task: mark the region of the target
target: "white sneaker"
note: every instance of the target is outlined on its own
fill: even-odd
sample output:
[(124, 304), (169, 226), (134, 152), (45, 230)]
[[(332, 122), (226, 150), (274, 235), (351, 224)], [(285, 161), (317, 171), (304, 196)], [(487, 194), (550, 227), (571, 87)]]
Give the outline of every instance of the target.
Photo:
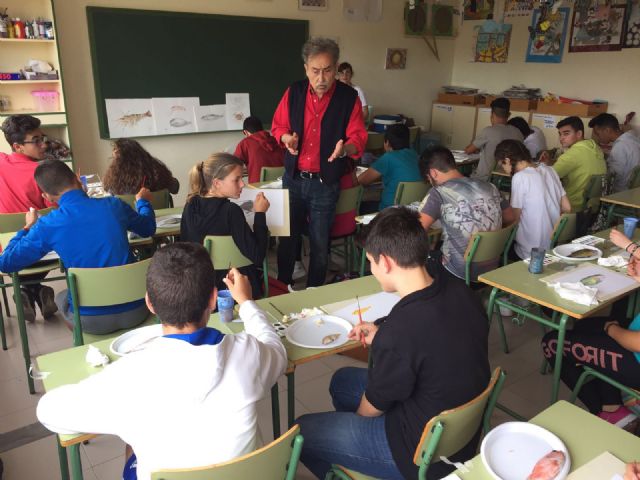
[(501, 316), (508, 317), (513, 316), (514, 314), (514, 312), (510, 309), (504, 306), (500, 305), (499, 304), (499, 309)]
[(303, 263), (304, 262), (298, 261), (295, 262), (294, 270), (292, 275), (292, 279), (295, 280), (299, 279), (305, 276), (307, 273)]

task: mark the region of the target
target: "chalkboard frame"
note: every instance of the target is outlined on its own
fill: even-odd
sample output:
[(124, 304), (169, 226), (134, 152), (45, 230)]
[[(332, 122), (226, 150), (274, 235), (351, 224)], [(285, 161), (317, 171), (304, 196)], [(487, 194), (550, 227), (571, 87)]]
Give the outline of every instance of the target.
[[(201, 104), (224, 103), (224, 93), (250, 92), (252, 114), (258, 114), (265, 124), (269, 123), (277, 102), (289, 84), (305, 75), (300, 51), (303, 43), (309, 38), (309, 21), (305, 20), (227, 15), (187, 12), (180, 12), (87, 6), (86, 11), (99, 131), (101, 139), (110, 139), (105, 102), (105, 98), (136, 98), (197, 96), (201, 98)], [(134, 93), (128, 94), (126, 89), (130, 85), (119, 86), (125, 89), (114, 93), (114, 88), (109, 83), (109, 75), (118, 68), (128, 69), (126, 56), (137, 50), (143, 54), (145, 50), (153, 50), (159, 37), (149, 36), (146, 43), (140, 42), (139, 33), (130, 29), (129, 34), (136, 38), (131, 51), (126, 51), (123, 64), (114, 65), (113, 52), (105, 59), (103, 43), (110, 32), (105, 31), (105, 18), (119, 16), (128, 20), (144, 18), (148, 22), (163, 22), (170, 21), (185, 22), (218, 24), (227, 29), (240, 26), (245, 30), (245, 36), (240, 40), (256, 45), (252, 51), (240, 51), (233, 38), (216, 48), (224, 48), (223, 55), (232, 55), (234, 47), (238, 49), (237, 55), (260, 56), (259, 62), (272, 61), (281, 68), (261, 72), (263, 80), (271, 78), (273, 85), (268, 94), (262, 93), (257, 96), (247, 84), (241, 80), (238, 87), (221, 91), (187, 91), (194, 86), (175, 85), (182, 91), (163, 95), (153, 94), (155, 86), (151, 89), (152, 93), (142, 96), (138, 86), (133, 88)], [(278, 38), (282, 43), (282, 31), (291, 32), (291, 41), (287, 43), (286, 53), (270, 48), (270, 38), (247, 38), (246, 31), (250, 24), (257, 33), (274, 26), (271, 42)], [(179, 37), (160, 37), (164, 41), (169, 39), (181, 42), (187, 48), (194, 47), (198, 52), (202, 44), (190, 45), (193, 40), (185, 36)], [(164, 57), (168, 62), (163, 68), (171, 73), (171, 58)], [(188, 135), (219, 132), (193, 132), (176, 135)], [(156, 80), (150, 70), (148, 82)], [(213, 102), (205, 100), (215, 95), (217, 100)], [(215, 47), (205, 53), (215, 54)], [(179, 80), (186, 80), (175, 74)], [(201, 28), (197, 33), (204, 34)], [(214, 65), (207, 65), (211, 70)], [(173, 80), (165, 78), (164, 82)], [(118, 40), (123, 42), (125, 37)], [(230, 132), (226, 130), (219, 133)]]

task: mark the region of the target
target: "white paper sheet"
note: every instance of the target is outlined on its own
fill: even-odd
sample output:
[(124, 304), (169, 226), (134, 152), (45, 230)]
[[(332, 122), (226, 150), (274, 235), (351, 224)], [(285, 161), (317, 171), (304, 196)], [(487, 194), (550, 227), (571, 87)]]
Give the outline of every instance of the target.
[(105, 99), (109, 132), (109, 138), (135, 137), (156, 135), (156, 129), (153, 114), (153, 108), (151, 99)]
[[(387, 316), (400, 299), (400, 296), (396, 293), (381, 292), (375, 294), (359, 298), (360, 308), (363, 321), (368, 322), (372, 322), (382, 317)], [(358, 308), (355, 298), (347, 301), (338, 302), (322, 306), (321, 308), (328, 313), (345, 319), (354, 325), (359, 323)]]
[(289, 211), (289, 191), (286, 189), (264, 189), (245, 188), (238, 199), (229, 199), (234, 203), (238, 204), (244, 211), (247, 222), (253, 229), (254, 218), (253, 203), (258, 193), (263, 192), (266, 198), (269, 200), (270, 206), (266, 213), (266, 222), (272, 236), (290, 236)]
[(222, 104), (223, 105), (217, 105), (199, 106), (193, 107), (196, 129), (199, 132), (223, 131), (227, 130), (226, 113), (226, 105)]
[(251, 115), (250, 110), (250, 101), (248, 93), (226, 93), (226, 117), (227, 129), (232, 130), (242, 130), (243, 123), (244, 119)]
[(566, 480), (587, 480), (600, 479), (605, 480), (621, 478), (625, 470), (625, 463), (620, 460), (609, 452), (604, 452), (571, 473)]
[(159, 97), (157, 98), (152, 98), (153, 114), (156, 127), (156, 131), (158, 135), (166, 134), (189, 133), (196, 131), (194, 113), (193, 108), (199, 106), (199, 97), (179, 97), (175, 98), (167, 97)]

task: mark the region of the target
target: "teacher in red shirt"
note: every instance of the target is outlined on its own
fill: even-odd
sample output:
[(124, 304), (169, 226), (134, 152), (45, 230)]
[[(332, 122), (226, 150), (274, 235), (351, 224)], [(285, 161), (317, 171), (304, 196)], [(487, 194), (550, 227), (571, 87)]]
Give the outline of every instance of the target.
[(272, 124), (272, 134), (286, 148), (283, 186), (289, 190), (291, 231), (290, 237), (281, 238), (278, 250), (278, 280), (291, 285), (296, 255), (300, 248), (302, 232), (307, 221), (309, 225), (310, 257), (307, 286), (318, 286), (324, 284), (327, 268), (330, 233), (340, 189), (339, 182), (347, 167), (348, 157), (358, 158), (362, 153), (368, 139), (361, 113), (362, 107), (356, 91), (349, 86), (335, 80), (340, 47), (333, 40), (317, 37), (309, 40), (303, 45), (302, 54), (307, 79), (293, 83), (284, 94), (275, 112)]

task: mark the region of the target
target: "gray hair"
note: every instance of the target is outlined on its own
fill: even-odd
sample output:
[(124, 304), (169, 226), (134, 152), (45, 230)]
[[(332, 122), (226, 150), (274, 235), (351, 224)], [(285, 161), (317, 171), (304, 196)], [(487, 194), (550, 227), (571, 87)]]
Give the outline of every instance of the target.
[(334, 64), (338, 63), (340, 51), (338, 44), (334, 40), (323, 37), (312, 37), (302, 46), (302, 57), (305, 64), (307, 64), (309, 58), (319, 54), (329, 54), (332, 58)]

